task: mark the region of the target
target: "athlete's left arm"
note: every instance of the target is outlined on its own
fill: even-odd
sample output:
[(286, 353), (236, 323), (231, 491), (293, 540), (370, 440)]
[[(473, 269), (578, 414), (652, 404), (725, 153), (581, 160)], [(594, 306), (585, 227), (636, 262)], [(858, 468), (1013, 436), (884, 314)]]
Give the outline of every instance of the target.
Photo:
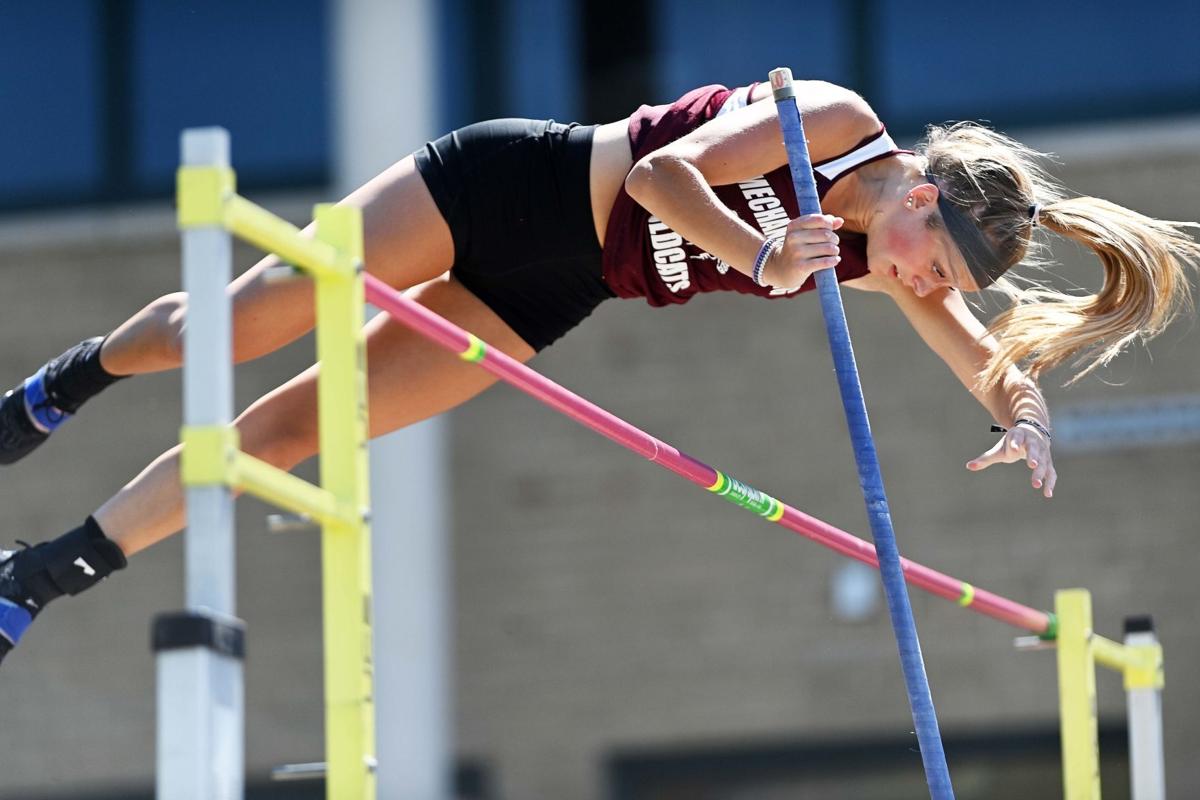
[(1032, 471), (1031, 482), (1034, 489), (1040, 489), (1047, 498), (1052, 496), (1057, 477), (1052, 460), (1049, 438), (1033, 426), (1025, 424), (1014, 425), (1016, 420), (1032, 419), (1049, 431), (1049, 415), (1046, 403), (1036, 382), (1015, 366), (1009, 367), (1002, 381), (993, 387), (983, 389), (976, 380), (999, 345), (968, 307), (960, 292), (946, 288), (937, 290), (922, 298), (894, 281), (888, 281), (869, 275), (845, 284), (858, 289), (884, 292), (892, 297), (921, 338), (949, 367), (967, 389), (1007, 431), (997, 444), (967, 464), (968, 469), (981, 470), (995, 463), (1008, 463), (1024, 460)]

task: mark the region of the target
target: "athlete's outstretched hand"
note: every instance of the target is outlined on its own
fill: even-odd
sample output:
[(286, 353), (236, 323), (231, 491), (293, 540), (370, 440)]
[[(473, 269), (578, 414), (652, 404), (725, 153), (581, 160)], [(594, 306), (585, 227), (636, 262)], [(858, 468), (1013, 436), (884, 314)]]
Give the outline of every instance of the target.
[(768, 285), (783, 288), (800, 287), (816, 270), (835, 267), (840, 261), (839, 238), (835, 232), (845, 223), (843, 218), (827, 214), (813, 214), (798, 217), (789, 222), (782, 247), (775, 251), (764, 271), (763, 279)]
[(999, 442), (980, 456), (967, 463), (967, 469), (975, 471), (982, 470), (995, 463), (1010, 463), (1024, 460), (1032, 472), (1031, 484), (1035, 490), (1040, 489), (1046, 498), (1052, 497), (1057, 475), (1053, 465), (1049, 438), (1033, 427), (1019, 423), (1007, 431)]

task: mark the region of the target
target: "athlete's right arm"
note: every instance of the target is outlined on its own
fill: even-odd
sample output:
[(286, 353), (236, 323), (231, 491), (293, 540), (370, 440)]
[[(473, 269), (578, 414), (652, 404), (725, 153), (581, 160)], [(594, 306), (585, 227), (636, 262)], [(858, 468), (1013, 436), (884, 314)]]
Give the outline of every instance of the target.
[[(787, 158), (773, 101), (755, 101), (745, 108), (712, 120), (685, 136), (645, 156), (632, 167), (624, 185), (632, 198), (682, 236), (749, 276), (765, 237), (722, 204), (710, 187), (754, 179), (786, 164)], [(838, 155), (857, 142), (879, 130), (882, 124), (866, 102), (850, 90), (820, 81), (796, 82), (797, 101), (804, 119), (811, 157), (816, 161)], [(773, 259), (764, 277), (769, 285), (798, 286), (813, 270), (836, 265), (836, 222), (830, 217), (817, 215), (792, 221), (782, 255)]]

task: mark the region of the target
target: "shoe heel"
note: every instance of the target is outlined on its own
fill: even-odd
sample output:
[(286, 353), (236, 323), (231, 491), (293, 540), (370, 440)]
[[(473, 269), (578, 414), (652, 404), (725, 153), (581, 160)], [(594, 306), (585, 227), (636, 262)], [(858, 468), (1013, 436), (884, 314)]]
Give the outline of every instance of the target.
[(11, 645), (15, 646), (31, 624), (33, 618), (28, 610), (4, 598), (0, 598), (0, 635)]
[(45, 365), (24, 382), (24, 407), (34, 425), (43, 433), (49, 434), (69, 419), (73, 415), (54, 406), (49, 397), (45, 387), (45, 380), (47, 367)]

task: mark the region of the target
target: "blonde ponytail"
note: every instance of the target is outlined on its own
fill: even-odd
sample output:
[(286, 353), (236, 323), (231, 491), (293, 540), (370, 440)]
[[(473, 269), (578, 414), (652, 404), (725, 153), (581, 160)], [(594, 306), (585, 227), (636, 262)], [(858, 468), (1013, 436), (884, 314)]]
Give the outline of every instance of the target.
[(1200, 245), (1187, 234), (1188, 229), (1200, 229), (1196, 223), (1156, 220), (1110, 202), (1092, 197), (1069, 197), (1041, 166), (1046, 156), (988, 127), (968, 122), (930, 126), (915, 152), (925, 160), (927, 172), (978, 228), (995, 252), (1000, 271), (1019, 264), (1044, 266), (1038, 232), (1044, 229), (1083, 244), (1098, 256), (1104, 271), (1102, 288), (1095, 294), (1073, 296), (1029, 280), (1029, 288), (1019, 288), (1011, 278), (1001, 278), (992, 285), (1010, 296), (1014, 305), (997, 316), (988, 327), (1000, 344), (978, 378), (982, 389), (1000, 383), (1009, 368), (1016, 365), (1034, 377), (1070, 360), (1076, 371), (1068, 384), (1107, 364), (1132, 341), (1146, 341), (1157, 335), (1182, 311), (1192, 309), (1188, 274), (1200, 264)]
[(1199, 225), (1153, 219), (1103, 199), (1086, 197), (1056, 200), (1040, 209), (1040, 224), (1048, 230), (1087, 246), (1100, 260), (1105, 276), (1099, 293), (1080, 296), (1065, 294), (1040, 286), (1014, 292), (1014, 305), (991, 322), (989, 330), (1001, 344), (980, 377), (981, 386), (995, 386), (1010, 365), (1022, 365), (1027, 373), (1034, 377), (1073, 358), (1074, 373), (1068, 385), (1107, 364), (1134, 340), (1145, 342), (1160, 333), (1182, 311), (1192, 309), (1188, 271), (1200, 263), (1200, 246), (1183, 231)]

